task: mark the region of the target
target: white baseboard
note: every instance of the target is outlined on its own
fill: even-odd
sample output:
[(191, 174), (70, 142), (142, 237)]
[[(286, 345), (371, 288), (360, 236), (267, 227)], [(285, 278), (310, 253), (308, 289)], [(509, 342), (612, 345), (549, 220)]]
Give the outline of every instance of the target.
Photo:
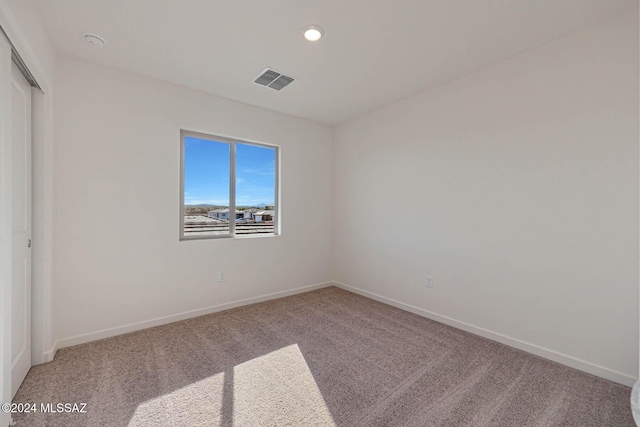
[(157, 318), (93, 332), (56, 340), (50, 350), (43, 353), (43, 359), (47, 362), (52, 361), (57, 350), (63, 348), (111, 337), (162, 325), (209, 314), (242, 306), (284, 297), (332, 286), (335, 282), (324, 282), (316, 284), (293, 289), (235, 301), (167, 316)]
[(395, 307), (483, 337), (524, 351), (579, 370), (608, 380), (628, 386), (633, 386), (637, 379), (629, 375), (595, 364), (545, 348), (480, 327), (445, 316), (395, 300), (358, 288), (334, 281), (335, 286), (343, 289), (378, 301)]
[(57, 341), (52, 347), (51, 349), (47, 351), (42, 354), (42, 360), (41, 362), (36, 364), (42, 364), (47, 363), (53, 361), (55, 354), (57, 350)]

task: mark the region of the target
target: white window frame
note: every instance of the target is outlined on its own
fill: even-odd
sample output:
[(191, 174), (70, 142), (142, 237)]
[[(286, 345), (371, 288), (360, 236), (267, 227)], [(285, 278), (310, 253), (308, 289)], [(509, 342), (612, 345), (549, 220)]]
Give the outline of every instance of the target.
[[(278, 146), (263, 143), (220, 136), (181, 129), (180, 134), (180, 192), (179, 241), (211, 239), (238, 239), (268, 237), (272, 237), (280, 235), (280, 161), (280, 150)], [(220, 235), (207, 235), (185, 236), (184, 231), (184, 213), (185, 205), (184, 201), (185, 181), (185, 137), (193, 137), (220, 143), (226, 143), (230, 145), (229, 186), (229, 233)], [(237, 143), (275, 149), (274, 210), (274, 230), (273, 234), (258, 234), (237, 236), (235, 233), (236, 223), (235, 219), (236, 201), (236, 145)], [(234, 220), (230, 220), (232, 211)]]

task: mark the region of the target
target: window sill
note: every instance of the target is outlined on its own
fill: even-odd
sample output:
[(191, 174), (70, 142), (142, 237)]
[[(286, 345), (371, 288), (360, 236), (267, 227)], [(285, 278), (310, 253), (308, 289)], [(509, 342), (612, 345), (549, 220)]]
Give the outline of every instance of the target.
[(220, 235), (198, 236), (191, 236), (187, 237), (183, 236), (179, 238), (179, 241), (209, 240), (227, 239), (238, 240), (246, 240), (263, 238), (267, 238), (280, 237), (280, 234), (268, 234), (264, 234), (256, 235), (238, 235), (234, 236), (228, 235)]

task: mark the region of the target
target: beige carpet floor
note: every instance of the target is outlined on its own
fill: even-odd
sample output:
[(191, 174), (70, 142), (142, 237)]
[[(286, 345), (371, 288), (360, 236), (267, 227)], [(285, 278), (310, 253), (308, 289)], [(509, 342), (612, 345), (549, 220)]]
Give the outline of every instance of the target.
[[(59, 426), (327, 426), (563, 426), (596, 427), (633, 426), (629, 402), (630, 389), (336, 288), (332, 287), (290, 297), (252, 305), (61, 350), (53, 362), (32, 368), (13, 402), (36, 402), (39, 411), (34, 414), (14, 414), (18, 427)], [(40, 413), (41, 403), (86, 403), (86, 413)]]

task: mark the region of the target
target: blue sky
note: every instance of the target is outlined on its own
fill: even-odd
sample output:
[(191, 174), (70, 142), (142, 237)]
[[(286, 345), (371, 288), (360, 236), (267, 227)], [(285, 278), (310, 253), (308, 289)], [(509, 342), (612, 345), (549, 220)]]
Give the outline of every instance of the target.
[[(230, 148), (229, 144), (191, 137), (185, 137), (185, 205), (207, 204), (220, 205), (229, 205), (229, 164)], [(249, 206), (263, 204), (273, 204), (275, 197), (275, 149), (245, 144), (236, 143), (236, 206)]]

